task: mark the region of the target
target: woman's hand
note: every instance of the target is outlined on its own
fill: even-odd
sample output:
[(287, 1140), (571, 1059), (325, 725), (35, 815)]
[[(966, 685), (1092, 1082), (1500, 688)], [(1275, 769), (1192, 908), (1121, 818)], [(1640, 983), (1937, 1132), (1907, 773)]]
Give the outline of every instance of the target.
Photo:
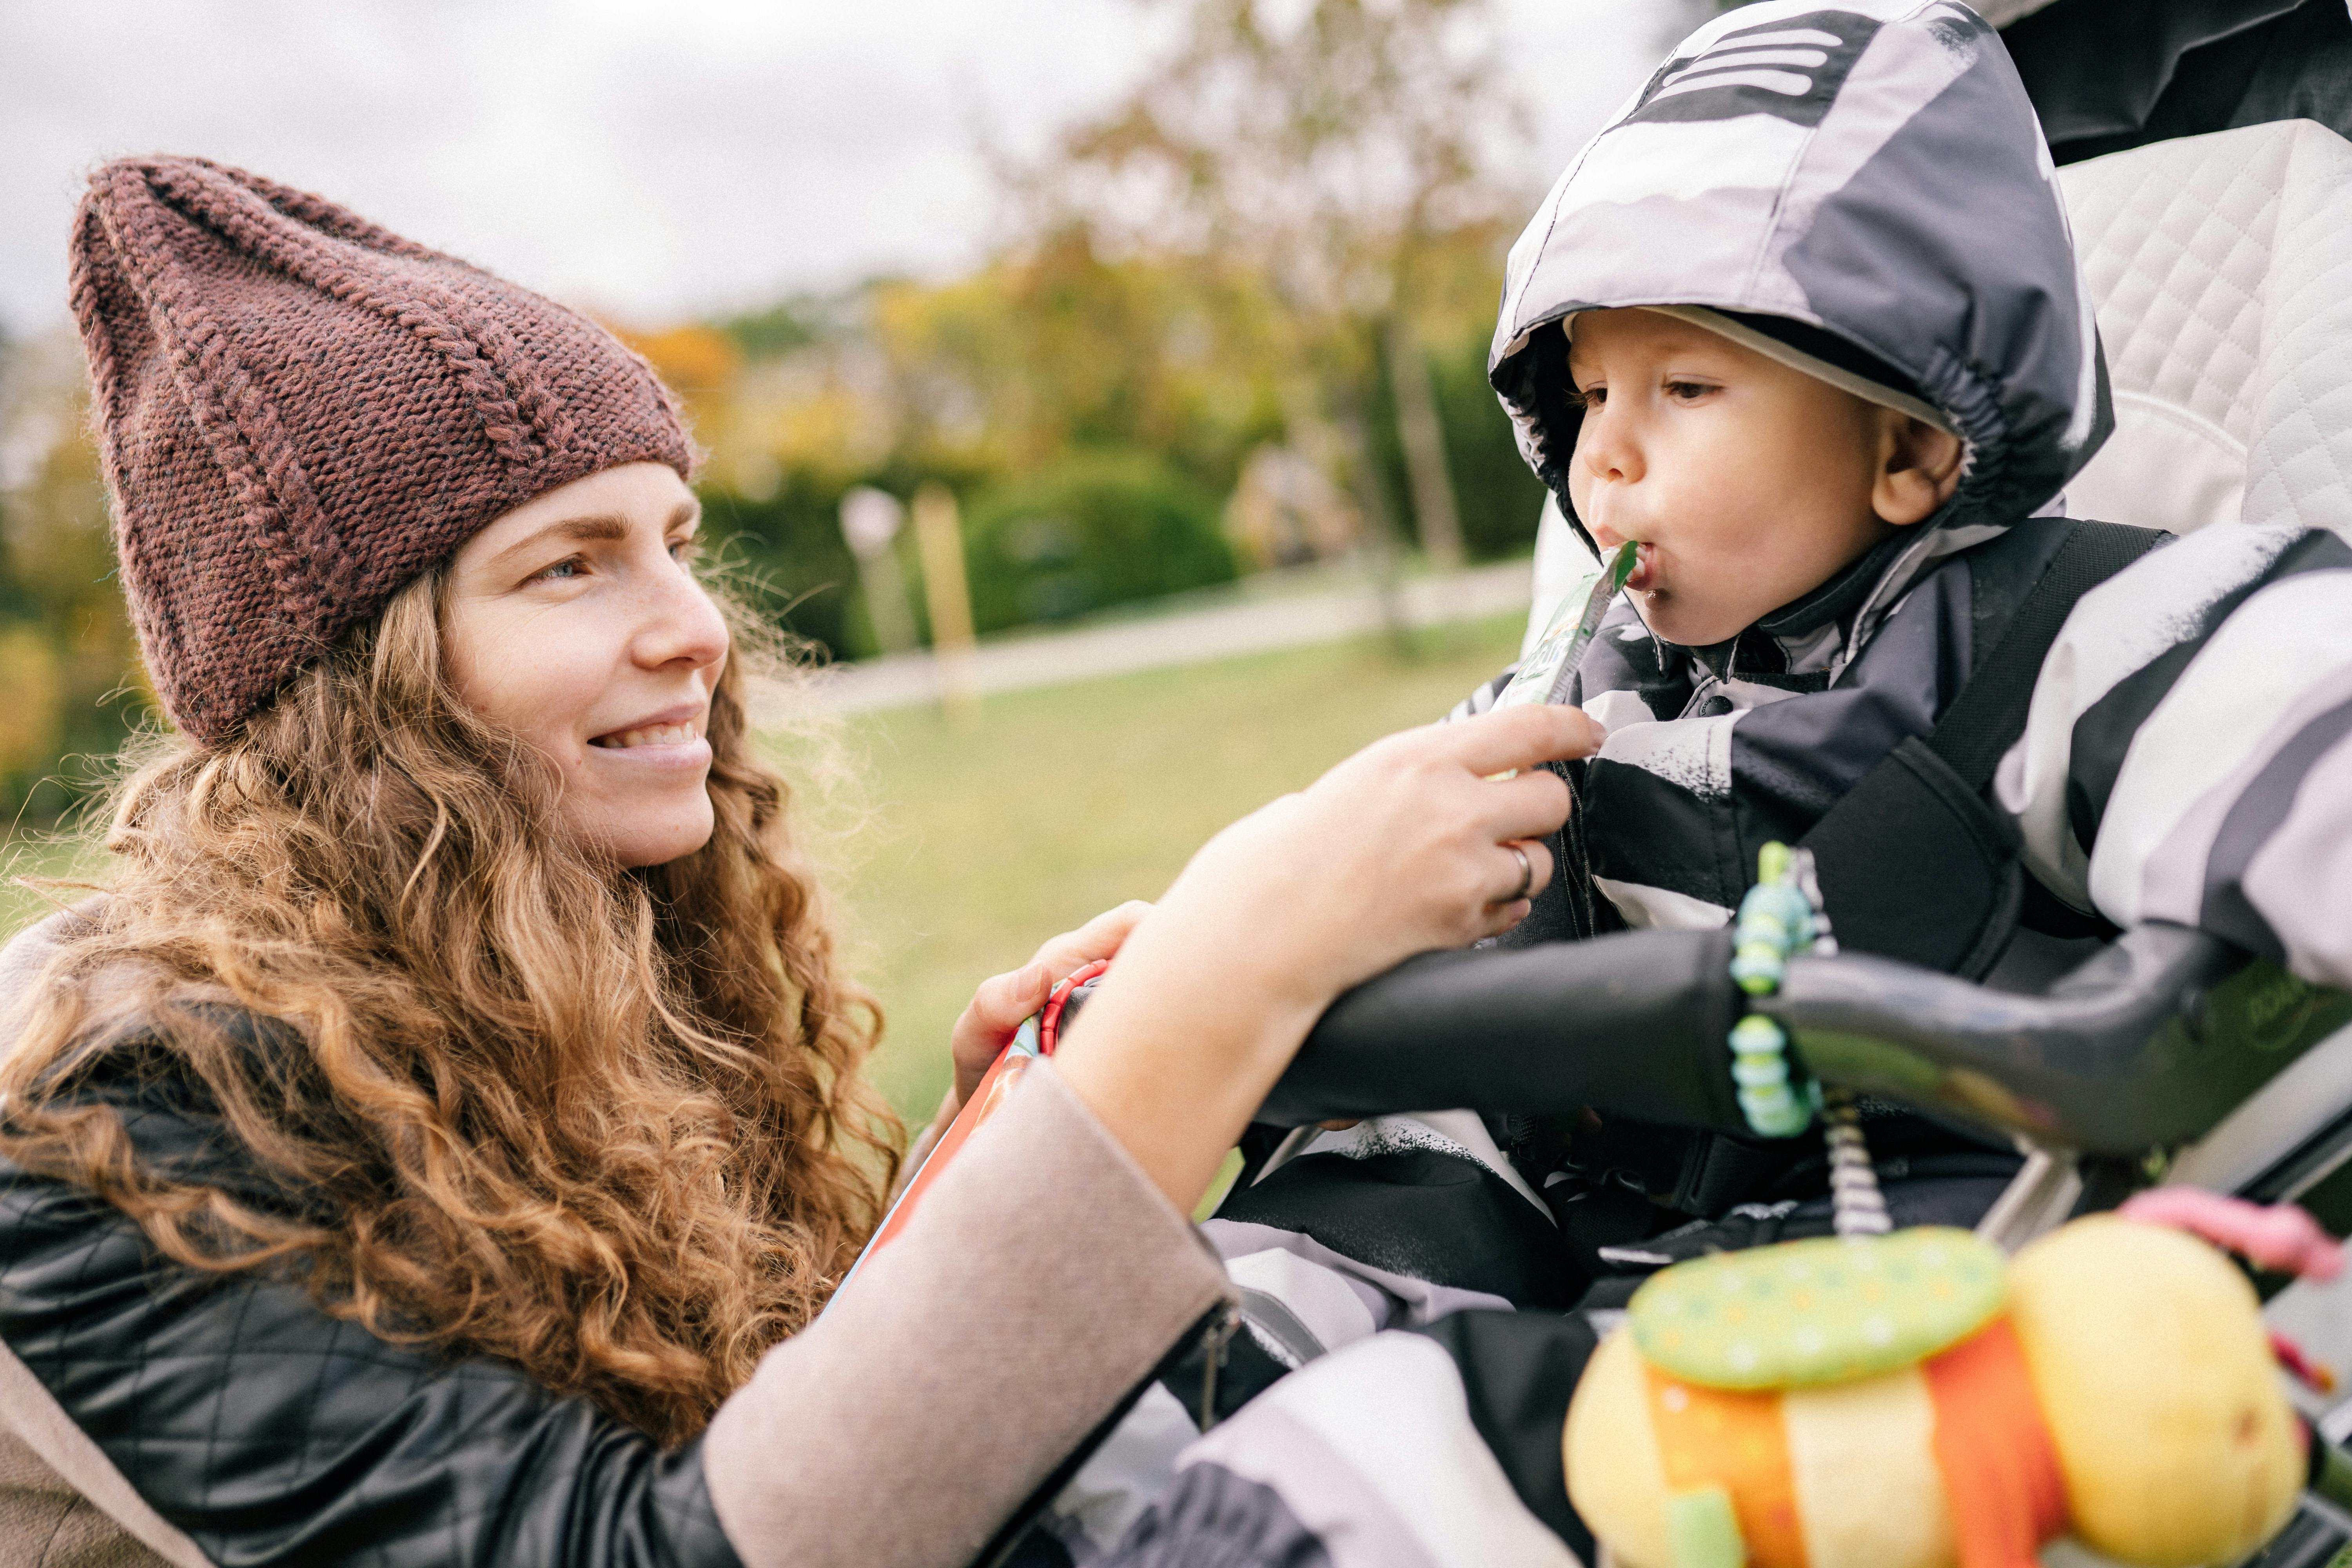
[(1151, 906), (1142, 900), (1130, 900), (1097, 915), (1078, 929), (1056, 935), (1041, 945), (1026, 966), (983, 980), (954, 1026), (950, 1038), (955, 1075), (929, 1125), (915, 1138), (902, 1164), (902, 1184), (919, 1165), (1024, 1022), (1042, 1007), (1055, 984), (1087, 963), (1114, 956)]
[(1140, 900), (1130, 900), (1093, 918), (1078, 929), (1055, 936), (1040, 946), (1025, 967), (982, 981), (952, 1029), (950, 1041), (956, 1076), (940, 1115), (951, 1119), (1024, 1021), (1043, 1006), (1054, 986), (1086, 964), (1114, 956), (1152, 905)]
[(1417, 952), (1463, 945), (1516, 924), (1553, 869), (1541, 840), (1565, 823), (1570, 802), (1566, 785), (1541, 763), (1591, 754), (1602, 730), (1576, 708), (1529, 706), (1390, 736), (1339, 764), (1303, 793), (1280, 799), (1224, 830), (1202, 849), (1140, 924), (1057, 1055), (1062, 1074), (1180, 1208), (1188, 1210), (1324, 1008), (1343, 990)]
[(1339, 992), (1418, 952), (1461, 946), (1509, 929), (1528, 913), (1529, 897), (1548, 884), (1553, 868), (1543, 840), (1565, 823), (1570, 800), (1565, 783), (1537, 763), (1591, 754), (1601, 738), (1601, 727), (1575, 708), (1533, 706), (1391, 735), (1339, 763), (1302, 794), (1282, 798), (1224, 830), (1195, 857), (1165, 898), (1172, 911), (1217, 910), (1226, 930), (1244, 934), (1260, 964), (1279, 967), (1294, 990), (1320, 1008)]

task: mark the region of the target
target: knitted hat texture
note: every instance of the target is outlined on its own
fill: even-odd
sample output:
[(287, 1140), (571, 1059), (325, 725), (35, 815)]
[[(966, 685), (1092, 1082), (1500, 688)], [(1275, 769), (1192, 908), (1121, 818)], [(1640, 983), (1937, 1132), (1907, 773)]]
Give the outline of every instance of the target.
[(593, 322), (530, 291), (385, 231), (320, 198), (196, 158), (156, 157), (113, 162), (94, 174), (71, 233), (71, 300), (90, 368), (123, 579), (148, 670), (173, 721), (203, 742), (226, 741), (290, 678), (497, 516), (548, 490), (619, 463), (658, 460), (690, 479), (695, 458), (674, 401), (645, 362)]

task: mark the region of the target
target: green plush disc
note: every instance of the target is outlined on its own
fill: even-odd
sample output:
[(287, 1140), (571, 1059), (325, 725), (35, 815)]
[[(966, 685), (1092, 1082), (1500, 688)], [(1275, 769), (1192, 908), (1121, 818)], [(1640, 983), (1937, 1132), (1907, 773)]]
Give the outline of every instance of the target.
[(1641, 1356), (1660, 1370), (1700, 1386), (1749, 1390), (1822, 1384), (1866, 1376), (1916, 1363), (1966, 1338), (2000, 1310), (2005, 1300), (2005, 1259), (2000, 1250), (1961, 1228), (1921, 1227), (1874, 1237), (1811, 1239), (1702, 1258), (1667, 1268), (1637, 1291), (1630, 1303), (1629, 1324)]

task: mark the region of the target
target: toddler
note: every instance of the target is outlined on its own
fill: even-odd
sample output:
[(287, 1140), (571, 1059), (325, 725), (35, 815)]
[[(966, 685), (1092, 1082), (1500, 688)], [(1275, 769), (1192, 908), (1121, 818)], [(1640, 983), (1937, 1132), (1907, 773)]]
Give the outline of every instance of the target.
[[(2352, 548), (2322, 529), (2209, 529), (2084, 600), (2050, 654), (2029, 721), (2045, 574), (2064, 604), (2158, 539), (2064, 517), (2063, 491), (2113, 427), (2098, 334), (2041, 129), (1999, 37), (1958, 0), (1772, 0), (1727, 11), (1685, 41), (1570, 165), (1512, 250), (1489, 372), (1531, 465), (1588, 548), (1634, 544), (1634, 567), (1565, 690), (1610, 731), (1596, 757), (1563, 769), (1578, 797), (1546, 888), (1506, 945), (1590, 937), (1626, 927), (1719, 928), (1754, 879), (1764, 843), (1803, 841), (1843, 801), (1865, 799), (1896, 755), (1917, 761), (1965, 689), (2026, 643), (2036, 647), (1978, 779), (1940, 761), (1956, 813), (1979, 812), (2012, 892), (1976, 942), (1928, 962), (1999, 984), (2040, 984), (2119, 922), (2155, 918), (2200, 925), (2330, 984), (2352, 974), (2343, 941), (2342, 792), (2295, 793), (2344, 733), (2329, 693), (2352, 677), (2341, 626)], [(1242, 1295), (1239, 1330), (1218, 1364), (1174, 1363), (1049, 1512), (1049, 1529), (1084, 1563), (1137, 1519), (1200, 1424), (1280, 1382), (1273, 1415), (1187, 1448), (1180, 1481), (1115, 1560), (1160, 1561), (1138, 1543), (1257, 1542), (1218, 1561), (1292, 1561), (1265, 1544), (1358, 1540), (1306, 1504), (1373, 1494), (1360, 1430), (1412, 1431), (1391, 1458), (1416, 1477), (1458, 1452), (1485, 1520), (1510, 1515), (1591, 1557), (1560, 1486), (1559, 1420), (1594, 1333), (1645, 1272), (1681, 1257), (1829, 1229), (1819, 1142), (1696, 1135), (1587, 1115), (1560, 1126), (1453, 1110), (1255, 1134), (1242, 1179), (1204, 1227)], [(2018, 1166), (2011, 1149), (1887, 1108), (1869, 1134), (1895, 1222), (1974, 1224)], [(1842, 942), (1920, 960), (1962, 889), (1920, 881), (1934, 846), (1896, 841), (1879, 867), (1894, 889), (1824, 885)], [(1349, 1379), (1285, 1373), (1360, 1340)], [(1459, 710), (1485, 711), (1509, 683), (1507, 670)], [(1366, 1415), (1412, 1405), (1409, 1424)]]
[[(1631, 541), (1635, 563), (1565, 692), (1610, 731), (1596, 758), (1565, 767), (1578, 806), (1551, 847), (1557, 871), (1507, 944), (1588, 937), (1624, 927), (1721, 927), (1753, 879), (1763, 844), (1797, 841), (1902, 743), (1931, 735), (2076, 525), (2049, 512), (2112, 426), (2096, 331), (2037, 121), (1998, 37), (1966, 6), (1902, 0), (1811, 7), (1783, 0), (1729, 12), (1685, 42), (1570, 168), (1512, 251), (1490, 372), (1530, 462), (1575, 531), (1597, 553)], [(1290, 1140), (1219, 1215), (1458, 1285), (1465, 1259), (1502, 1257), (1518, 1244), (1530, 1193), (1559, 1228), (1556, 1268), (1476, 1271), (1483, 1281), (1538, 1278), (1515, 1304), (1580, 1296), (1597, 1274), (1651, 1266), (1657, 1235), (1727, 1215), (1738, 1241), (1821, 1192), (1818, 1140), (1748, 1141), (1586, 1118), (1569, 1127), (1453, 1115), (1380, 1121)], [(1900, 1195), (1902, 1216), (1973, 1222), (2015, 1164), (2012, 1153), (1905, 1117), (1874, 1120), (1873, 1143), (1913, 1178)], [(2099, 931), (2077, 889), (2054, 880), (2023, 900), (2038, 955)], [(1472, 1172), (1494, 1218), (1476, 1226), (1436, 1176), (1362, 1157), (1403, 1142)], [(1873, 946), (1873, 933), (1830, 887), (1831, 912), (1847, 946)], [(1457, 710), (1485, 711), (1509, 682), (1507, 670)], [(1362, 1237), (1362, 1215), (1377, 1207), (1386, 1229), (1377, 1247)]]

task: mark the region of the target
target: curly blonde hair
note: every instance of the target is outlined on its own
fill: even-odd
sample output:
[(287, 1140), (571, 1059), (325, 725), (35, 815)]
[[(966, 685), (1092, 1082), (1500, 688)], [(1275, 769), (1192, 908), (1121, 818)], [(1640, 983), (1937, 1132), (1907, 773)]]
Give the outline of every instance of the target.
[[(769, 1347), (810, 1321), (872, 1229), (895, 1170), (901, 1129), (860, 1072), (881, 1028), (877, 1007), (840, 972), (814, 876), (787, 827), (787, 785), (752, 756), (737, 658), (718, 680), (709, 723), (716, 829), (705, 847), (666, 867), (624, 871), (562, 829), (555, 772), (531, 747), (470, 711), (443, 673), (437, 573), (415, 582), (223, 744), (170, 741), (119, 787), (109, 841), (121, 868), (108, 897), (71, 921), (0, 1077), (0, 1157), (96, 1190), (178, 1262), (221, 1272), (278, 1265), (331, 1310), (389, 1340), (510, 1360), (551, 1391), (578, 1394), (671, 1446), (696, 1434)], [(270, 1184), (299, 1200), (268, 1205), (138, 1159), (118, 1111), (77, 1089), (107, 1053), (136, 1049), (202, 1094)]]

